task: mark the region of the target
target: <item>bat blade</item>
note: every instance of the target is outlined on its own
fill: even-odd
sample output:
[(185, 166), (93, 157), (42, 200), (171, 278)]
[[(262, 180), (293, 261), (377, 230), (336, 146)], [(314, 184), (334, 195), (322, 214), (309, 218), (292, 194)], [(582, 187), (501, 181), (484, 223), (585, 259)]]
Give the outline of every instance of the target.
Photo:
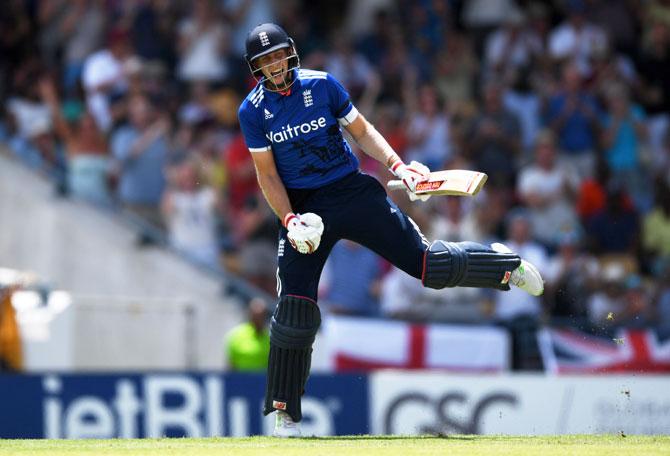
[[(441, 195), (464, 196), (474, 196), (479, 192), (485, 183), (488, 177), (485, 173), (468, 170), (445, 170), (441, 171), (431, 172), (428, 180), (417, 184), (415, 193), (418, 195)], [(404, 183), (398, 180), (388, 181), (388, 187), (392, 190), (405, 189)]]

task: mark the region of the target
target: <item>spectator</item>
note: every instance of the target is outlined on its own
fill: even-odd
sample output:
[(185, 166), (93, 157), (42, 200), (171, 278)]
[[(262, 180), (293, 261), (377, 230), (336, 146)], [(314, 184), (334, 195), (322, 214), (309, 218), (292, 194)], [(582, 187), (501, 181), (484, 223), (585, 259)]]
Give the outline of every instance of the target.
[(639, 106), (631, 104), (627, 89), (621, 85), (612, 85), (607, 91), (608, 112), (603, 118), (603, 141), (605, 149), (604, 155), (614, 178), (623, 183), (627, 189), (627, 193), (631, 195), (637, 207), (644, 211), (650, 207), (650, 201), (646, 198), (649, 193), (648, 180), (642, 170), (639, 150), (646, 135), (646, 128), (644, 124), (644, 113)]
[(635, 22), (638, 11), (635, 10), (637, 5), (626, 0), (589, 0), (585, 6), (585, 14), (588, 21), (601, 29), (607, 36), (614, 50), (631, 54), (636, 52), (637, 36), (637, 26)]
[(541, 112), (543, 101), (543, 94), (538, 90), (533, 90), (531, 78), (531, 67), (524, 67), (515, 72), (514, 76), (511, 80), (511, 85), (504, 91), (503, 98), (503, 107), (519, 119), (521, 131), (521, 143), (524, 153), (521, 158), (524, 162), (530, 152), (532, 153), (538, 135), (541, 129)]
[(626, 205), (625, 193), (621, 185), (616, 182), (611, 182), (607, 190), (605, 207), (594, 215), (587, 223), (587, 233), (591, 251), (597, 254), (616, 253), (636, 256), (639, 240), (639, 223), (637, 211), (633, 208)]
[[(532, 262), (544, 276), (547, 260), (545, 249), (531, 238), (531, 222), (529, 214), (525, 210), (519, 209), (509, 214), (508, 225), (508, 239), (502, 242), (512, 250)], [(526, 294), (518, 293), (513, 289), (504, 293), (495, 293), (495, 315), (500, 321), (511, 322), (516, 319), (527, 318), (537, 321), (542, 313), (541, 302), (539, 298)]]
[(229, 74), (230, 70), (225, 59), (230, 31), (220, 19), (213, 0), (195, 0), (191, 17), (185, 19), (179, 24), (178, 35), (178, 47), (180, 58), (178, 69), (179, 78), (184, 82), (203, 81), (215, 82), (224, 80)]
[(638, 326), (651, 323), (651, 312), (649, 296), (640, 277), (634, 274), (626, 275), (621, 265), (611, 264), (603, 270), (603, 292), (594, 294), (589, 303), (589, 318), (592, 323), (601, 326), (607, 325), (628, 326)]
[(559, 140), (559, 146), (562, 158), (570, 163), (583, 179), (593, 174), (595, 153), (597, 146), (599, 108), (593, 95), (582, 88), (582, 77), (579, 72), (576, 65), (568, 62), (562, 68), (562, 76), (561, 85), (558, 92), (549, 99), (546, 114), (546, 122)]
[(588, 303), (588, 317), (591, 323), (598, 325), (611, 325), (615, 321), (619, 324), (624, 322), (626, 303), (624, 297), (625, 288), (624, 281), (626, 274), (624, 267), (620, 264), (612, 262), (604, 266), (601, 272), (600, 283), (600, 290), (592, 295)]
[(479, 64), (474, 53), (469, 37), (461, 32), (451, 30), (446, 39), (446, 48), (438, 51), (434, 58), (435, 64), (433, 80), (436, 89), (442, 99), (448, 101), (450, 113), (454, 114), (461, 113), (471, 107), (473, 96), (473, 84), (477, 77), (477, 72), (479, 68)]
[(452, 242), (459, 242), (469, 240), (480, 242), (484, 241), (485, 233), (477, 218), (478, 213), (477, 210), (468, 210), (472, 209), (462, 197), (445, 197), (435, 202), (436, 208), (435, 212), (430, 219), (427, 231), (429, 239), (448, 239)]
[(156, 227), (163, 226), (159, 206), (165, 185), (165, 180), (163, 170), (169, 155), (169, 144), (167, 138), (169, 122), (157, 113), (155, 105), (145, 95), (137, 95), (129, 100), (129, 124), (116, 131), (110, 139), (111, 149), (115, 163), (113, 171), (118, 178), (118, 198), (123, 207)]
[(365, 57), (360, 53), (356, 52), (351, 41), (346, 37), (338, 33), (331, 38), (332, 50), (325, 57), (325, 62), (324, 69), (344, 85), (348, 90), (353, 100), (357, 100), (357, 105), (367, 107), (361, 110), (368, 111), (373, 104), (380, 90), (380, 84), (379, 77)]
[(513, 8), (508, 11), (503, 27), (492, 33), (487, 39), (484, 60), (486, 67), (486, 73), (485, 78), (499, 78), (509, 83), (513, 82), (519, 71), (530, 66), (533, 61), (543, 52), (543, 45), (539, 38), (532, 29), (526, 27), (526, 17), (518, 8)]
[(433, 87), (429, 85), (423, 85), (418, 92), (418, 99), (414, 100), (412, 88), (408, 86), (406, 90), (406, 107), (409, 111), (408, 115), (409, 121), (407, 131), (408, 146), (405, 152), (407, 161), (417, 160), (433, 170), (442, 169), (444, 164), (453, 154), (450, 135), (450, 122), (444, 104)]
[(342, 240), (334, 246), (324, 268), (322, 283), (321, 287), (325, 290), (322, 297), (326, 308), (330, 313), (347, 315), (370, 316), (375, 316), (379, 314), (379, 305), (378, 301), (381, 277), (383, 270), (381, 261), (373, 252), (351, 241)]
[(563, 233), (558, 242), (558, 250), (556, 255), (550, 259), (546, 271), (545, 300), (552, 316), (575, 319), (586, 317), (587, 313), (587, 302), (599, 276), (599, 266), (595, 258), (581, 251), (580, 236), (577, 230)]
[(34, 139), (42, 135), (49, 135), (53, 128), (51, 115), (49, 107), (40, 97), (38, 89), (38, 83), (40, 76), (39, 68), (33, 63), (28, 63), (23, 66), (17, 68), (14, 74), (15, 84), (15, 91), (7, 101), (6, 108), (13, 126), (13, 134), (10, 140), (10, 146), (13, 152), (22, 162), (35, 169), (46, 169), (45, 159), (36, 147)]
[(380, 68), (380, 64), (384, 59), (389, 49), (390, 37), (392, 30), (391, 18), (389, 12), (384, 9), (378, 9), (374, 16), (374, 21), (372, 27), (362, 35), (358, 43), (357, 47), (369, 61), (378, 68)]
[(583, 76), (589, 75), (590, 67), (590, 60), (594, 52), (604, 48), (608, 45), (607, 36), (601, 28), (587, 21), (586, 16), (586, 5), (584, 0), (567, 0), (567, 19), (556, 27), (551, 34), (549, 44), (549, 51), (552, 57), (560, 62), (569, 59), (574, 59), (577, 71)]
[(94, 117), (99, 128), (104, 132), (108, 132), (112, 125), (112, 121), (109, 104), (111, 95), (125, 92), (128, 87), (128, 74), (138, 63), (131, 58), (133, 53), (127, 32), (119, 28), (113, 28), (107, 36), (107, 47), (88, 56), (84, 62), (82, 73), (82, 80), (86, 93), (88, 108)]
[(579, 183), (574, 171), (557, 163), (554, 139), (551, 131), (545, 131), (538, 136), (536, 148), (535, 163), (521, 169), (517, 184), (517, 191), (522, 202), (530, 208), (530, 213), (533, 237), (541, 242), (546, 246), (553, 248), (561, 233), (574, 230), (578, 223), (573, 201)]
[(390, 272), (384, 276), (381, 283), (380, 304), (380, 313), (387, 318), (400, 319), (421, 322), (452, 322), (483, 323), (491, 317), (491, 302), (485, 298), (485, 292), (480, 289), (459, 287), (437, 290), (423, 287), (420, 282), (399, 269), (392, 268)]
[[(593, 176), (585, 179), (581, 182), (579, 190), (577, 194), (578, 195), (576, 207), (582, 222), (586, 224), (593, 216), (605, 208), (607, 196), (607, 189), (610, 183), (611, 177), (611, 173), (607, 164), (601, 156), (596, 159), (595, 172)], [(626, 194), (623, 192), (621, 204), (627, 208), (632, 208), (633, 204)]]
[(665, 262), (670, 259), (670, 184), (662, 180), (657, 184), (656, 199), (656, 203), (650, 212), (646, 214), (643, 220), (642, 235), (642, 242), (645, 253), (645, 258), (651, 259), (652, 267), (655, 259)]
[(271, 0), (217, 0), (221, 6), (224, 14), (230, 21), (233, 28), (232, 35), (232, 42), (231, 51), (241, 58), (245, 53), (245, 42), (248, 31), (260, 23), (269, 22), (274, 22), (275, 18), (275, 3)]
[(216, 228), (216, 220), (217, 198), (213, 189), (203, 185), (200, 163), (194, 160), (186, 160), (180, 164), (172, 166), (168, 173), (170, 177), (170, 182), (162, 198), (161, 208), (171, 245), (188, 257), (200, 263), (214, 268), (218, 267), (218, 246)]
[(255, 195), (259, 188), (257, 183), (255, 169), (252, 158), (245, 143), (242, 133), (238, 130), (233, 138), (228, 144), (223, 153), (225, 162), (225, 167), (229, 176), (227, 183), (227, 191), (229, 208), (233, 216), (244, 208), (245, 202)]
[(640, 82), (637, 87), (638, 97), (642, 106), (648, 115), (647, 123), (649, 131), (649, 144), (654, 157), (654, 161), (661, 166), (652, 172), (657, 172), (670, 164), (669, 159), (664, 153), (663, 147), (670, 130), (670, 24), (658, 19), (650, 18), (649, 23), (649, 29), (645, 34), (640, 51), (637, 55), (637, 69), (639, 73)]
[(93, 117), (89, 112), (85, 111), (71, 124), (66, 120), (61, 111), (62, 107), (55, 86), (52, 81), (46, 78), (40, 81), (40, 91), (42, 98), (50, 108), (54, 121), (57, 133), (64, 145), (67, 159), (67, 186), (69, 195), (101, 204), (110, 204), (111, 200), (107, 181), (110, 165), (106, 139), (97, 126)]
[[(504, 293), (494, 293), (494, 316), (496, 320), (510, 331), (512, 342), (512, 365), (514, 369), (538, 369), (541, 364), (536, 338), (537, 327), (544, 312), (541, 299), (530, 295), (524, 296), (512, 290)], [(522, 252), (525, 257), (532, 258), (533, 263), (544, 277), (546, 275), (547, 259), (545, 249), (531, 238), (531, 223), (529, 214), (523, 209), (512, 210), (508, 216), (507, 229), (509, 239), (503, 242), (506, 246), (516, 252)]]
[(270, 293), (276, 292), (276, 287), (281, 285), (276, 282), (277, 255), (281, 253), (284, 248), (292, 248), (289, 246), (277, 245), (276, 228), (276, 218), (270, 208), (266, 205), (261, 203), (262, 195), (258, 192), (249, 197), (245, 202), (243, 209), (237, 214), (237, 219), (233, 225), (231, 234), (237, 248), (233, 252), (229, 252), (225, 258), (225, 265), (229, 271), (240, 275), (262, 289)]
[(225, 346), (226, 360), (229, 370), (244, 372), (264, 372), (267, 367), (270, 344), (268, 326), (268, 309), (264, 300), (260, 298), (252, 298), (248, 304), (248, 319), (231, 330), (226, 337)]
[(508, 12), (515, 8), (514, 1), (510, 0), (472, 0), (464, 2), (462, 12), (462, 21), (473, 37), (477, 56), (483, 55), (483, 51), (486, 38), (490, 32), (494, 30), (502, 24), (508, 17)]
[(498, 83), (488, 82), (484, 88), (483, 110), (475, 119), (470, 128), (469, 143), (471, 156), (477, 169), (487, 173), (489, 177), (489, 181), (495, 185), (510, 186), (514, 181), (515, 173), (520, 147), (520, 125), (518, 119), (511, 113), (505, 109), (502, 103), (502, 88)]
[(175, 45), (176, 41), (176, 19), (174, 2), (150, 0), (141, 2), (130, 1), (126, 7), (126, 16), (123, 20), (130, 25), (130, 36), (137, 55), (145, 61), (155, 65), (161, 65), (172, 71), (175, 65), (176, 53)]
[(105, 29), (105, 17), (101, 0), (76, 0), (68, 2), (67, 13), (60, 24), (60, 31), (65, 35), (64, 48), (64, 72), (63, 83), (66, 93), (70, 93), (74, 90), (80, 79), (86, 57), (98, 49), (104, 38), (103, 33)]

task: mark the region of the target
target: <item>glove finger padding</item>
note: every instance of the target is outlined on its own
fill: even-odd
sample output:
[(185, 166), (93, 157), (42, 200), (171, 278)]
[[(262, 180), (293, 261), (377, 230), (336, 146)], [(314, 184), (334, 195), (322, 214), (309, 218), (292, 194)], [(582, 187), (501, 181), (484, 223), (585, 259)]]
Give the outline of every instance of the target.
[(428, 178), (430, 174), (430, 170), (428, 167), (418, 161), (412, 160), (408, 166), (408, 168), (413, 170), (421, 174), (426, 178)]
[(319, 235), (323, 235), (324, 225), (321, 217), (316, 214), (312, 213), (306, 213), (299, 216), (301, 222), (302, 222), (309, 227), (313, 227), (318, 231)]
[(317, 250), (320, 244), (321, 235), (319, 233), (314, 227), (305, 227), (302, 229), (297, 229), (288, 232), (287, 236), (292, 246), (299, 252), (303, 254), (310, 254)]

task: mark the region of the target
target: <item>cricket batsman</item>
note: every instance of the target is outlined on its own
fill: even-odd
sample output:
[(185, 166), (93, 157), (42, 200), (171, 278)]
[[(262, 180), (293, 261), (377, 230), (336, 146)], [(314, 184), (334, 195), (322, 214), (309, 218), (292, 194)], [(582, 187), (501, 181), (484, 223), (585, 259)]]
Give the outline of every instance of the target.
[(543, 293), (543, 281), (537, 269), (501, 244), (488, 246), (472, 242), (427, 241), (415, 223), (389, 199), (383, 186), (374, 178), (360, 171), (358, 161), (342, 134), (345, 128), (364, 152), (385, 165), (405, 186), (411, 200), (416, 201), (415, 186), (428, 178), (429, 169), (416, 161), (406, 165), (380, 134), (355, 108), (343, 86), (328, 73), (301, 68), (294, 42), (280, 26), (267, 22), (250, 30), (246, 42), (246, 59), (257, 84), (241, 104), (238, 114), (245, 140), (253, 159), (260, 187), (268, 203), (282, 223), (279, 233), (277, 283), (278, 303), (271, 319), (270, 348), (264, 414), (276, 412), (275, 437), (300, 436), (301, 399), (310, 370), (312, 347), (321, 319), (317, 298), (317, 289), (323, 266), (334, 244), (341, 239), (348, 239), (367, 247), (407, 273), (422, 281), (423, 286), (437, 289), (459, 286), (509, 290), (512, 284), (535, 296)]

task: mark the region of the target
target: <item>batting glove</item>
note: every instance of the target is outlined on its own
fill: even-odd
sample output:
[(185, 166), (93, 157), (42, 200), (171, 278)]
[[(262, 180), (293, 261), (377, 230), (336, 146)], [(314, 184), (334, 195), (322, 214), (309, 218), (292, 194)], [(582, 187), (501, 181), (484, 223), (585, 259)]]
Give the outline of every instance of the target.
[(408, 166), (399, 160), (394, 163), (390, 169), (390, 170), (396, 177), (402, 181), (406, 188), (406, 190), (411, 201), (415, 201), (418, 199), (422, 201), (427, 201), (430, 197), (430, 195), (418, 195), (415, 193), (417, 184), (426, 180), (429, 178), (430, 172), (429, 168), (417, 161), (412, 161)]
[(324, 230), (324, 226), (321, 217), (313, 213), (298, 214), (290, 213), (284, 217), (284, 226), (288, 229), (287, 237), (292, 247), (302, 254), (310, 254), (317, 250), (320, 244), (321, 237)]

